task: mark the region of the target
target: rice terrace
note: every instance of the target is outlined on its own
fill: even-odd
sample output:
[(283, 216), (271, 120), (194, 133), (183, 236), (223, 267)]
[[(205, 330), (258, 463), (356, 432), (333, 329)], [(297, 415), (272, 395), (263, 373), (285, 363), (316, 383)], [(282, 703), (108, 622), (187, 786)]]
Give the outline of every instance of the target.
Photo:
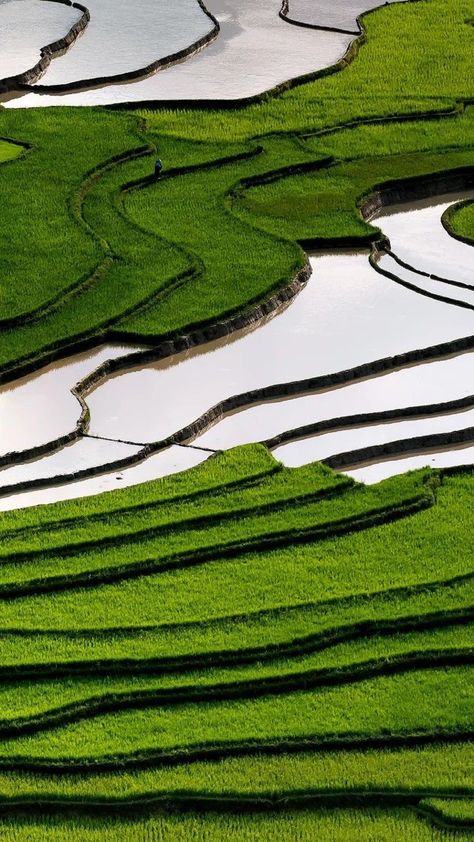
[(474, 89), (474, 0), (134, 0), (0, 0), (0, 840), (23, 842), (465, 842), (474, 838)]

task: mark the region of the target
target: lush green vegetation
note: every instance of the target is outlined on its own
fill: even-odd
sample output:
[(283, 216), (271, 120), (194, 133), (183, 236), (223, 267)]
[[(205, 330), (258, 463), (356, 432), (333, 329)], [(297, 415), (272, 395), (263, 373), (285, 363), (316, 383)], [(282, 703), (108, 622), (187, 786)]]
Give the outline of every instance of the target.
[(446, 211), (444, 215), (444, 219), (450, 230), (462, 238), (469, 242), (474, 238), (474, 202), (470, 201), (466, 201), (454, 206)]
[[(260, 445), (219, 454), (186, 474), (88, 500), (83, 512), (76, 501), (40, 509), (41, 526), (29, 510), (6, 513), (0, 517), (3, 580), (11, 589), (0, 601), (2, 682), (0, 696), (0, 803), (81, 803), (89, 813), (94, 804), (176, 804), (199, 796), (217, 809), (229, 799), (263, 806), (269, 799), (307, 799), (322, 806), (351, 792), (369, 800), (374, 792), (387, 801), (383, 827), (394, 829), (389, 793), (398, 792), (407, 805), (427, 811), (429, 798), (472, 797), (473, 786), (468, 769), (472, 720), (471, 664), (473, 657), (471, 471), (451, 477), (424, 470), (369, 487), (359, 486), (317, 465), (295, 470), (281, 469)], [(213, 834), (212, 818), (190, 817), (187, 831), (155, 817), (149, 833), (188, 832)], [(319, 811), (294, 815), (295, 831), (301, 835), (325, 818)], [(118, 565), (136, 566), (149, 557), (158, 565), (128, 579)], [(232, 825), (241, 836), (264, 820), (240, 815)], [(422, 839), (429, 826), (406, 815), (407, 831)], [(74, 823), (56, 820), (50, 833), (74, 833)], [(316, 531), (344, 521), (346, 535)], [(81, 833), (93, 832), (94, 820), (81, 818)], [(46, 833), (47, 823), (29, 824), (28, 832)], [(160, 560), (177, 553), (177, 564), (169, 570)], [(116, 581), (106, 581), (105, 570), (114, 568)], [(147, 819), (135, 829), (146, 839)], [(88, 581), (76, 579), (81, 569), (89, 573)], [(341, 833), (357, 818), (341, 821)], [(264, 543), (277, 533), (278, 545)], [(183, 562), (190, 547), (194, 557)], [(372, 833), (372, 815), (365, 832)]]
[[(297, 241), (311, 239), (317, 242), (349, 237), (365, 241), (375, 234), (356, 212), (359, 197), (383, 181), (472, 165), (472, 107), (463, 108), (473, 95), (472, 9), (466, 0), (431, 0), (383, 9), (366, 17), (367, 42), (345, 70), (314, 79), (236, 110), (166, 110), (129, 114), (96, 109), (13, 109), (0, 112), (0, 133), (28, 146), (28, 153), (1, 170), (2, 222), (9, 231), (8, 254), (2, 274), (0, 367), (6, 376), (23, 360), (38, 361), (53, 345), (63, 347), (101, 335), (156, 339), (239, 310), (289, 282), (305, 259)], [(157, 146), (167, 169), (178, 168), (174, 176), (123, 195), (122, 186), (149, 176)], [(281, 167), (290, 168), (260, 187), (251, 181)], [(345, 124), (376, 120), (376, 124), (352, 129)], [(407, 123), (390, 122), (397, 115), (412, 115)], [(444, 115), (427, 122), (419, 119), (425, 113)], [(29, 211), (28, 239), (25, 235), (24, 207)], [(190, 166), (204, 167), (193, 172), (181, 171)], [(294, 166), (307, 170), (294, 175)], [(13, 147), (2, 145), (9, 156)]]
[[(0, 837), (17, 842), (41, 840), (321, 840), (378, 842), (468, 839), (472, 822), (472, 666), (474, 658), (472, 470), (450, 475), (425, 469), (366, 488), (319, 465), (284, 470), (262, 446), (248, 446), (217, 455), (187, 473), (98, 497), (0, 514), (0, 810), (76, 810), (72, 817), (2, 818)], [(387, 181), (474, 167), (473, 0), (422, 0), (380, 10), (366, 17), (367, 42), (348, 67), (236, 109), (171, 109), (126, 113), (102, 109), (36, 109), (0, 111), (0, 191), (4, 237), (0, 305), (0, 377), (10, 377), (21, 361), (37, 365), (52, 348), (70, 348), (102, 336), (156, 340), (241, 310), (288, 283), (306, 260), (300, 243), (368, 242), (378, 234), (357, 211), (363, 197)], [(458, 234), (473, 239), (472, 204), (448, 216)], [(165, 178), (149, 179), (157, 149), (165, 162)], [(206, 814), (162, 811), (181, 807), (207, 809)], [(140, 817), (114, 818), (114, 811), (142, 811)]]
[(23, 152), (22, 147), (20, 146), (6, 141), (0, 140), (0, 163), (6, 162), (15, 158)]
[(0, 823), (0, 833), (10, 842), (122, 842), (125, 833), (130, 842), (159, 842), (169, 840), (176, 842), (199, 842), (203, 839), (210, 842), (253, 842), (256, 838), (269, 842), (279, 842), (283, 839), (311, 842), (317, 838), (321, 842), (352, 842), (356, 839), (362, 839), (366, 842), (391, 842), (395, 839), (402, 839), (406, 842), (441, 842), (445, 840), (464, 842), (473, 838), (469, 831), (457, 831), (454, 836), (450, 831), (423, 824), (406, 810), (396, 809), (388, 813), (379, 809), (364, 810), (322, 811), (317, 813), (284, 811), (278, 814), (278, 822), (271, 816), (264, 814), (232, 816), (212, 813), (205, 815), (193, 814), (152, 816), (141, 820), (133, 817), (123, 820), (114, 818), (98, 819), (75, 817), (67, 819), (52, 816), (44, 820), (35, 819), (5, 820)]

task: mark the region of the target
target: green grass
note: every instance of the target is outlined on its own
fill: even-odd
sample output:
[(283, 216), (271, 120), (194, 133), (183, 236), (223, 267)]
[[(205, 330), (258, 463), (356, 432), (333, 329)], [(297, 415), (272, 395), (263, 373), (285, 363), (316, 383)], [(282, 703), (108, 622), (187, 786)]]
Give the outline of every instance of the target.
[(474, 827), (474, 799), (437, 799), (433, 798), (424, 800), (421, 806), (427, 808), (428, 811), (433, 813), (442, 823), (454, 826), (470, 828), (471, 832)]
[(13, 143), (7, 142), (9, 141), (0, 140), (0, 163), (3, 163), (12, 160), (21, 155), (23, 151), (22, 147)]
[(468, 241), (474, 240), (474, 201), (467, 201), (448, 209), (445, 213), (443, 217), (451, 229), (456, 234)]
[(129, 532), (115, 529), (115, 534), (102, 542), (94, 540), (93, 546), (79, 544), (76, 550), (68, 545), (59, 545), (49, 552), (47, 546), (23, 557), (14, 553), (0, 559), (0, 596), (2, 586), (11, 585), (21, 587), (21, 583), (40, 579), (44, 583), (50, 577), (72, 578), (85, 570), (92, 575), (93, 571), (120, 570), (122, 574), (128, 568), (133, 574), (133, 565), (150, 562), (156, 570), (167, 567), (176, 556), (176, 566), (183, 567), (201, 563), (199, 553), (212, 552), (212, 558), (225, 557), (225, 548), (231, 545), (249, 549), (258, 548), (260, 539), (273, 540), (278, 544), (289, 544), (308, 533), (308, 541), (314, 532), (320, 531), (320, 537), (324, 539), (330, 527), (348, 519), (356, 521), (360, 518), (371, 518), (378, 515), (384, 519), (390, 518), (392, 510), (406, 507), (412, 504), (430, 505), (430, 498), (417, 476), (402, 480), (390, 481), (375, 489), (360, 487), (350, 490), (338, 499), (307, 501), (302, 506), (290, 496), (288, 503), (283, 499), (274, 503), (275, 510), (259, 506), (249, 512), (240, 509), (240, 493), (234, 503), (235, 509), (225, 516), (225, 500), (221, 510), (213, 514), (196, 512), (195, 518), (181, 521), (179, 508), (174, 522), (168, 517), (155, 523), (148, 517), (148, 528)]
[[(238, 656), (245, 656), (245, 651), (237, 649), (226, 657), (236, 659), (236, 664), (225, 667), (213, 666), (212, 659), (208, 668), (190, 668), (189, 663), (179, 671), (168, 670), (161, 674), (159, 666), (145, 675), (113, 675), (114, 663), (109, 664), (109, 675), (101, 677), (83, 677), (26, 681), (20, 683), (4, 683), (0, 690), (0, 702), (2, 713), (2, 725), (22, 728), (26, 720), (60, 710), (67, 705), (80, 705), (92, 711), (98, 700), (112, 694), (116, 695), (118, 704), (131, 694), (153, 695), (165, 690), (170, 698), (184, 688), (201, 688), (218, 697), (221, 685), (236, 693), (244, 693), (249, 682), (257, 687), (266, 684), (274, 688), (288, 680), (307, 685), (324, 681), (328, 671), (342, 682), (364, 670), (384, 671), (391, 664), (408, 669), (414, 653), (422, 653), (435, 664), (437, 654), (474, 651), (474, 636), (472, 623), (463, 623), (424, 631), (370, 636), (367, 640), (359, 639), (321, 649), (305, 654), (298, 654), (298, 646), (294, 646), (291, 658), (268, 654), (247, 655), (253, 662), (239, 667)], [(90, 662), (84, 662), (84, 670), (93, 670)], [(200, 659), (193, 653), (198, 665)], [(139, 664), (137, 652), (135, 664)]]
[[(92, 589), (85, 600), (82, 591), (3, 602), (0, 608), (2, 627), (86, 628), (198, 621), (285, 605), (324, 601), (376, 592), (392, 588), (439, 581), (471, 572), (470, 558), (471, 522), (469, 511), (472, 479), (448, 480), (439, 492), (437, 505), (411, 518), (334, 539), (276, 549), (268, 555), (250, 551), (243, 556), (213, 561), (193, 567), (166, 571)], [(431, 539), (431, 529), (436, 531), (436, 541)]]
[[(468, 839), (473, 794), (472, 749), (473, 570), (472, 470), (450, 476), (424, 469), (365, 489), (318, 465), (284, 470), (262, 446), (247, 446), (218, 455), (184, 474), (87, 499), (0, 514), (0, 811), (16, 808), (24, 815), (0, 819), (0, 837), (16, 842), (43, 840), (274, 840), (376, 842)], [(38, 364), (52, 347), (75, 348), (79, 340), (130, 338), (152, 342), (240, 311), (286, 284), (305, 262), (300, 240), (350, 237), (362, 243), (377, 235), (356, 210), (363, 196), (384, 183), (473, 165), (473, 0), (422, 0), (381, 9), (366, 17), (367, 40), (350, 66), (235, 110), (161, 109), (126, 114), (102, 109), (0, 110), (0, 133), (25, 146), (0, 141), (0, 190), (3, 229), (0, 320), (18, 318), (23, 324), (1, 326), (0, 377), (10, 376), (21, 359)], [(447, 214), (457, 233), (472, 239), (472, 204)], [(159, 808), (193, 796), (210, 808), (205, 814), (166, 812)], [(112, 805), (126, 807), (127, 799), (138, 799), (141, 816), (113, 817)], [(147, 183), (157, 152), (164, 161), (166, 178)], [(297, 795), (308, 795), (310, 809), (289, 810)], [(459, 825), (455, 832), (429, 823), (428, 817)], [(366, 810), (343, 809), (351, 793)], [(268, 812), (243, 813), (245, 799)], [(321, 794), (332, 794), (337, 810), (328, 811)], [(47, 810), (67, 807), (76, 813), (54, 817)], [(160, 762), (159, 751), (175, 754), (175, 763)], [(203, 743), (210, 749), (206, 760), (194, 749)], [(109, 756), (103, 772), (92, 759)], [(92, 817), (99, 801), (108, 815)], [(43, 816), (23, 814), (36, 806)], [(92, 761), (86, 773), (74, 767)], [(226, 796), (235, 799), (226, 815)], [(51, 770), (59, 758), (65, 770)]]
[[(0, 777), (0, 800), (15, 797), (18, 802), (80, 799), (87, 811), (94, 800), (169, 798), (197, 792), (207, 797), (265, 798), (268, 792), (284, 794), (341, 790), (390, 791), (398, 787), (414, 806), (428, 796), (472, 791), (465, 764), (471, 744), (443, 742), (469, 731), (472, 724), (472, 579), (471, 575), (472, 519), (468, 511), (473, 479), (469, 471), (450, 477), (423, 470), (367, 488), (348, 483), (322, 466), (276, 470), (274, 460), (260, 446), (239, 448), (215, 457), (189, 473), (135, 489), (128, 489), (88, 500), (86, 512), (70, 502), (40, 509), (43, 525), (40, 533), (29, 510), (4, 514), (2, 580), (48, 579), (56, 570), (66, 577), (67, 591), (3, 600), (1, 607), (1, 762), (38, 761), (46, 765), (41, 775), (5, 770)], [(266, 550), (242, 552), (242, 543), (257, 535), (333, 522), (347, 515), (397, 505), (422, 495), (430, 507), (396, 522), (337, 537)], [(205, 548), (230, 538), (239, 542), (239, 552), (203, 564), (80, 589), (73, 581), (79, 570), (140, 560), (144, 556), (186, 548)], [(47, 775), (46, 766), (59, 759), (68, 766), (102, 756), (109, 757), (107, 774)], [(378, 740), (379, 748), (362, 753), (318, 752), (318, 744), (336, 735), (357, 746), (359, 738)], [(113, 756), (124, 755), (124, 763), (137, 752), (151, 755), (146, 770), (117, 771)], [(221, 743), (224, 759), (203, 761), (182, 751)], [(158, 751), (177, 752), (181, 765), (156, 768), (152, 760)], [(414, 734), (429, 734), (434, 746), (409, 747)], [(233, 746), (250, 741), (255, 749), (244, 757), (233, 756)], [(213, 518), (202, 530), (189, 528), (188, 517)], [(275, 756), (259, 755), (258, 748), (269, 743), (282, 744)], [(87, 550), (69, 555), (68, 532), (72, 543), (89, 542)], [(295, 755), (286, 755), (285, 740), (304, 741)], [(408, 741), (404, 749), (389, 749), (392, 737)], [(228, 519), (245, 508), (255, 514)], [(241, 484), (234, 489), (228, 486), (231, 476)], [(259, 516), (263, 504), (274, 507)]]
[(429, 791), (436, 779), (438, 791), (452, 789), (468, 791), (473, 785), (470, 758), (471, 746), (461, 743), (441, 743), (437, 745), (414, 748), (331, 752), (303, 751), (295, 754), (282, 752), (274, 756), (254, 752), (245, 757), (228, 757), (223, 759), (131, 770), (123, 769), (110, 772), (90, 772), (66, 776), (24, 772), (0, 773), (0, 801), (13, 797), (44, 797), (54, 792), (62, 798), (89, 799), (93, 797), (118, 801), (174, 791), (189, 792), (209, 792), (215, 795), (234, 792), (250, 795), (307, 792), (328, 792), (343, 788), (349, 791)]
[[(288, 282), (305, 260), (297, 240), (351, 236), (365, 240), (370, 231), (355, 211), (360, 196), (382, 181), (472, 164), (472, 109), (461, 105), (472, 97), (473, 7), (467, 0), (422, 0), (416, 3), (382, 9), (366, 16), (367, 40), (354, 61), (341, 72), (310, 79), (290, 90), (235, 110), (166, 109), (126, 114), (98, 109), (4, 109), (0, 114), (0, 132), (29, 146), (28, 153), (1, 169), (0, 179), (4, 210), (2, 221), (9, 234), (3, 269), (0, 319), (21, 318), (27, 322), (3, 331), (0, 352), (0, 371), (11, 373), (22, 359), (38, 364), (52, 345), (64, 348), (99, 335), (152, 341), (240, 311)], [(316, 163), (329, 154), (338, 165), (310, 174), (281, 178), (268, 185), (234, 193), (239, 181), (285, 166)], [(119, 198), (121, 186), (149, 175), (157, 148), (167, 170), (213, 163), (213, 169), (180, 174)], [(344, 130), (342, 124), (376, 118), (383, 120), (377, 125)], [(218, 166), (216, 161), (245, 152), (252, 157)], [(403, 123), (382, 122), (393, 115), (411, 114), (414, 120)], [(424, 124), (418, 116), (425, 111), (447, 115)], [(24, 206), (29, 206), (28, 239), (24, 238)]]
[(392, 842), (396, 839), (402, 839), (406, 842), (466, 842), (473, 838), (469, 831), (458, 831), (454, 837), (448, 829), (434, 828), (402, 808), (387, 812), (380, 809), (362, 810), (325, 811), (315, 814), (310, 811), (299, 812), (283, 811), (276, 817), (263, 813), (252, 815), (219, 815), (214, 813), (152, 816), (143, 819), (132, 817), (122, 820), (113, 817), (103, 818), (60, 817), (7, 819), (0, 823), (0, 837), (11, 842), (103, 842), (122, 842), (125, 836), (131, 842), (202, 842), (252, 842), (256, 838), (269, 842), (280, 842), (284, 840), (297, 840), (301, 842), (313, 842), (316, 838), (322, 842), (353, 842), (356, 838), (369, 842)]

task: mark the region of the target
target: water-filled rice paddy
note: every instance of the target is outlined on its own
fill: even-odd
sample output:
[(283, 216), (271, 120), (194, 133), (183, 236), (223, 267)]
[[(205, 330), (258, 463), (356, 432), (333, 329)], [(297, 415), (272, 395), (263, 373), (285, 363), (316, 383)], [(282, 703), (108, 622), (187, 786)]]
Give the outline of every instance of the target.
[[(287, 79), (332, 65), (343, 55), (353, 36), (321, 31), (297, 31), (278, 16), (278, 4), (271, 0), (246, 0), (236, 3), (225, 0), (210, 0), (206, 5), (219, 21), (220, 31), (218, 38), (200, 53), (189, 58), (183, 63), (140, 81), (123, 85), (109, 85), (98, 89), (54, 97), (46, 93), (40, 96), (32, 93), (10, 102), (11, 106), (88, 105), (129, 101), (195, 99), (233, 99), (257, 94)], [(168, 9), (165, 20), (158, 13), (153, 19), (168, 54), (167, 44), (192, 42), (194, 34), (201, 34), (210, 24), (194, 0), (188, 0), (188, 20), (177, 28), (177, 10), (164, 3)], [(40, 83), (58, 84), (83, 75), (88, 53), (87, 40), (85, 36), (75, 58), (72, 51)], [(137, 22), (135, 53), (149, 55), (156, 59), (156, 41), (152, 37), (153, 29), (142, 20)], [(102, 2), (99, 13), (102, 24), (94, 31), (91, 21), (92, 48), (94, 41), (102, 44), (108, 30), (110, 14)], [(112, 64), (117, 68), (125, 68), (127, 63), (121, 53), (115, 53)], [(92, 66), (99, 70), (103, 59), (95, 54)], [(132, 18), (136, 19), (131, 6), (125, 8)], [(132, 70), (133, 61), (131, 55), (127, 64)], [(112, 41), (106, 37), (112, 51)]]
[(64, 37), (81, 16), (80, 10), (59, 2), (44, 2), (44, 0), (3, 0), (0, 4), (0, 28), (1, 32), (0, 65), (0, 81), (23, 73), (34, 67), (41, 58), (41, 48)]
[[(0, 835), (12, 840), (227, 839), (312, 839), (375, 842), (467, 839), (472, 832), (473, 519), (472, 508), (472, 309), (421, 288), (425, 280), (469, 294), (470, 246), (455, 252), (463, 280), (437, 271), (457, 249), (439, 222), (443, 207), (460, 196), (443, 192), (472, 186), (472, 110), (469, 106), (472, 48), (471, 12), (462, 0), (432, 1), (386, 8), (368, 17), (367, 43), (347, 70), (238, 111), (142, 108), (140, 119), (103, 110), (32, 109), (1, 112), (2, 136), (23, 142), (20, 158), (0, 168), (3, 216), (0, 374), (7, 421), (2, 453), (24, 451), (0, 470)], [(273, 300), (273, 316), (251, 322), (250, 328), (212, 339), (213, 325), (280, 293), (305, 264), (302, 246), (311, 253), (312, 276), (292, 301)], [(411, 204), (377, 220), (394, 249), (358, 212), (392, 180), (392, 194), (411, 197)], [(133, 431), (150, 443), (194, 420), (221, 401), (223, 412), (170, 439), (162, 451), (116, 440)], [(447, 209), (442, 220), (470, 240), (470, 215)], [(288, 468), (274, 457), (302, 451), (301, 462), (323, 456), (328, 460)], [(424, 250), (411, 234), (417, 226), (429, 245), (434, 269), (424, 270)], [(75, 431), (78, 441), (62, 448), (48, 437)], [(157, 154), (165, 160), (165, 179), (150, 179)], [(412, 203), (417, 194), (438, 191), (442, 202)], [(70, 388), (99, 364), (99, 374), (78, 386), (77, 401)], [(46, 444), (44, 456), (33, 462), (28, 447)], [(422, 109), (444, 111), (430, 122), (421, 118)], [(47, 410), (58, 402), (58, 420), (48, 424)], [(404, 248), (412, 249), (413, 265), (402, 266)], [(120, 453), (130, 454), (106, 470), (103, 464)], [(319, 34), (281, 21), (289, 31)], [(142, 347), (132, 363), (120, 357)]]
[(118, 3), (111, 0), (88, 0), (87, 5), (91, 18), (87, 29), (74, 48), (55, 61), (40, 80), (41, 87), (69, 85), (84, 82), (85, 88), (88, 81), (96, 79), (106, 82), (107, 78), (134, 72), (148, 67), (158, 60), (187, 48), (208, 34), (213, 29), (213, 23), (195, 0), (182, 0), (178, 5), (148, 0), (138, 3)]

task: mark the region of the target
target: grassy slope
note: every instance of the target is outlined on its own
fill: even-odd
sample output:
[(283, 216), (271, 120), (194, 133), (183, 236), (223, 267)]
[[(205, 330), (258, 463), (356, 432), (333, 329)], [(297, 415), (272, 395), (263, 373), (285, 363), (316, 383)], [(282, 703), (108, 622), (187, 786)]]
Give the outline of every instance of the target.
[[(87, 109), (4, 110), (0, 115), (0, 132), (30, 145), (30, 153), (2, 170), (0, 184), (9, 236), (0, 319), (29, 315), (30, 323), (3, 332), (0, 354), (0, 368), (11, 370), (21, 358), (35, 358), (53, 343), (63, 346), (107, 331), (154, 339), (244, 307), (289, 281), (305, 258), (294, 240), (350, 235), (363, 238), (370, 232), (353, 210), (358, 197), (380, 180), (472, 164), (472, 110), (431, 123), (388, 124), (334, 133), (300, 142), (290, 132), (314, 133), (356, 119), (429, 111), (451, 112), (456, 103), (472, 96), (472, 7), (466, 0), (431, 0), (401, 7), (391, 6), (366, 17), (368, 42), (346, 70), (303, 84), (286, 93), (234, 111), (164, 110), (144, 113), (145, 125), (137, 116)], [(149, 175), (156, 146), (168, 169), (254, 151), (250, 159), (170, 179), (125, 197), (126, 216), (118, 193), (121, 185)], [(250, 190), (238, 203), (224, 199), (238, 181), (279, 167), (319, 161), (327, 155), (335, 156), (340, 164), (321, 173), (280, 180), (267, 187)], [(141, 149), (140, 157), (104, 166), (112, 157)], [(31, 215), (27, 249), (24, 234), (24, 204)], [(222, 285), (222, 276), (233, 282)]]
[(311, 842), (317, 838), (321, 842), (354, 842), (357, 838), (369, 842), (392, 842), (396, 839), (402, 839), (406, 842), (442, 842), (455, 838), (459, 842), (466, 842), (472, 838), (472, 834), (461, 830), (453, 837), (450, 831), (434, 828), (421, 822), (406, 810), (396, 809), (388, 814), (380, 809), (365, 810), (325, 811), (315, 814), (309, 811), (299, 812), (284, 811), (278, 815), (278, 821), (265, 814), (233, 816), (213, 814), (203, 815), (195, 814), (173, 815), (168, 814), (148, 817), (143, 820), (131, 817), (124, 821), (111, 817), (107, 819), (91, 819), (76, 817), (65, 819), (52, 816), (43, 821), (37, 819), (5, 820), (0, 824), (0, 833), (10, 842), (100, 842), (122, 842), (125, 836), (131, 842), (154, 842), (164, 840), (176, 842), (197, 842), (204, 839), (208, 842), (251, 842), (257, 838), (267, 842), (279, 842), (283, 839)]
[[(2, 741), (2, 755), (49, 757), (71, 755), (77, 757), (213, 741), (323, 735), (339, 730), (377, 735), (429, 729), (438, 733), (462, 731), (470, 724), (471, 701), (465, 665), (445, 670), (446, 658), (471, 658), (472, 636), (467, 613), (471, 597), (469, 550), (472, 544), (472, 523), (468, 505), (472, 489), (471, 474), (448, 478), (437, 488), (435, 474), (417, 473), (367, 489), (342, 483), (325, 468), (273, 471), (246, 488), (216, 491), (247, 459), (257, 476), (272, 465), (262, 448), (247, 447), (213, 459), (186, 475), (194, 496), (190, 502), (166, 503), (183, 492), (183, 477), (154, 483), (154, 506), (136, 509), (136, 490), (117, 492), (109, 513), (91, 514), (74, 520), (75, 504), (56, 506), (43, 536), (50, 555), (42, 554), (30, 512), (6, 513), (3, 525), (3, 578), (18, 582), (33, 574), (38, 584), (56, 571), (68, 576), (65, 594), (50, 583), (47, 594), (3, 601), (0, 612), (3, 625), (2, 664), (10, 663), (10, 682), (2, 686), (2, 719), (20, 730), (16, 738)], [(232, 506), (260, 509), (262, 501), (274, 501), (274, 512), (263, 517), (264, 534), (283, 529), (283, 546), (272, 551), (239, 551), (217, 560), (82, 590), (73, 584), (80, 567), (101, 569), (124, 554), (128, 564), (158, 550), (157, 539), (142, 533), (145, 522), (151, 530), (169, 523), (175, 509), (173, 529), (165, 533), (166, 548), (197, 546), (197, 534), (190, 531), (182, 516), (213, 517), (219, 501), (219, 522), (203, 531), (202, 547), (244, 532), (249, 537), (251, 520), (228, 521)], [(293, 528), (331, 522), (346, 514), (400, 504), (424, 494), (431, 507), (401, 521), (314, 543), (311, 536), (294, 548)], [(80, 661), (82, 677), (47, 678), (15, 681), (15, 669), (32, 673), (51, 662)], [(85, 552), (64, 558), (63, 545), (68, 534), (94, 543)], [(178, 703), (181, 687), (207, 692), (207, 705)], [(47, 719), (55, 708), (72, 704), (62, 727), (50, 730)], [(40, 716), (40, 733), (20, 735), (29, 719)], [(100, 698), (107, 697), (118, 711), (100, 715)], [(153, 698), (165, 689), (173, 702), (157, 708)], [(174, 658), (173, 670), (161, 675), (159, 658)], [(337, 686), (317, 688), (329, 668)], [(120, 542), (110, 559), (107, 541), (112, 533)], [(260, 699), (257, 690), (265, 681), (275, 688)], [(302, 495), (323, 495), (319, 501), (295, 499), (295, 489)], [(223, 684), (237, 697), (225, 701)], [(122, 676), (115, 674), (122, 658)], [(424, 662), (412, 662), (423, 653)], [(133, 650), (133, 660), (123, 663)]]
[[(182, 754), (180, 765), (122, 771), (112, 759), (108, 775), (35, 775), (13, 770), (0, 774), (0, 798), (76, 797), (86, 801), (191, 790), (217, 794), (309, 791), (319, 788), (420, 789), (420, 796), (474, 792), (466, 761), (473, 746), (460, 740), (472, 727), (472, 472), (444, 478), (439, 489), (437, 475), (422, 471), (367, 490), (344, 484), (324, 468), (279, 471), (263, 448), (249, 446), (212, 459), (184, 475), (92, 499), (1, 515), (1, 582), (10, 589), (0, 599), (2, 762), (20, 757), (86, 759), (94, 755), (189, 747), (201, 742), (258, 740), (250, 755), (203, 762)], [(34, 145), (32, 152), (0, 171), (0, 189), (15, 197), (20, 176), (23, 187), (9, 210), (16, 258), (11, 263), (9, 314), (34, 308), (83, 275), (81, 298), (67, 300), (38, 322), (2, 334), (1, 363), (6, 366), (55, 340), (70, 341), (71, 329), (87, 335), (103, 330), (108, 322), (117, 330), (155, 336), (242, 306), (288, 280), (304, 257), (293, 241), (314, 235), (368, 234), (353, 210), (358, 197), (380, 180), (472, 163), (472, 109), (423, 125), (417, 119), (403, 128), (388, 124), (316, 136), (316, 131), (356, 117), (452, 108), (455, 100), (471, 96), (472, 6), (467, 2), (433, 0), (384, 10), (367, 18), (369, 42), (346, 72), (304, 85), (278, 98), (234, 112), (158, 112), (146, 115), (146, 132), (133, 116), (86, 111), (2, 112), (1, 132)], [(164, 816), (127, 823), (88, 819), (2, 822), (0, 829), (7, 839), (123, 839), (160, 839), (247, 839), (416, 840), (449, 838), (403, 810), (361, 813), (285, 813), (275, 816)], [(83, 181), (87, 172), (114, 154), (149, 143), (171, 165), (198, 164), (256, 149), (255, 137), (293, 129), (313, 134), (305, 140), (275, 135), (261, 139), (264, 151), (245, 161), (173, 178), (125, 197), (125, 215), (118, 191), (124, 182), (142, 178), (150, 169), (150, 158), (130, 160)], [(336, 733), (351, 741), (357, 733), (381, 742), (372, 750), (287, 753), (283, 744), (273, 758), (258, 753), (258, 743), (293, 737), (320, 739)], [(317, 162), (329, 154), (340, 163), (329, 170), (288, 178), (258, 189), (239, 189), (237, 181), (284, 165)], [(26, 196), (32, 211), (30, 250), (52, 265), (34, 280), (28, 302), (17, 295), (29, 266), (21, 218)], [(392, 523), (366, 522), (346, 535), (301, 535), (303, 530), (373, 513), (387, 521), (394, 506), (404, 518)], [(231, 540), (241, 546), (196, 563), (196, 552)], [(163, 569), (166, 555), (194, 551), (193, 564)], [(278, 532), (280, 545), (274, 549), (243, 543)], [(44, 227), (47, 213), (54, 213), (56, 238), (50, 249)], [(72, 276), (65, 242), (73, 242), (79, 258)], [(434, 745), (409, 747), (416, 732), (428, 735)], [(235, 281), (224, 290), (219, 280), (231, 264)], [(389, 749), (392, 736), (408, 740), (406, 748)], [(191, 285), (178, 280), (188, 266), (195, 270)], [(154, 564), (136, 576), (137, 566), (150, 558)], [(64, 130), (73, 118), (77, 129), (72, 139)], [(428, 507), (410, 515), (413, 500)], [(74, 576), (91, 575), (87, 588)], [(101, 582), (107, 568), (116, 581)], [(372, 95), (375, 67), (379, 89)], [(50, 176), (61, 170), (58, 185)]]
[[(258, 799), (268, 792), (295, 793), (337, 789), (400, 790), (413, 799), (473, 791), (466, 763), (471, 746), (462, 742), (444, 743), (471, 728), (472, 584), (470, 573), (472, 473), (440, 479), (434, 472), (418, 472), (366, 489), (347, 482), (320, 465), (294, 470), (280, 469), (261, 446), (249, 446), (217, 456), (186, 474), (87, 500), (83, 509), (73, 502), (1, 515), (2, 578), (16, 583), (33, 575), (38, 586), (56, 572), (67, 576), (63, 593), (50, 581), (46, 593), (0, 601), (2, 683), (0, 693), (1, 764), (13, 760), (14, 768), (0, 774), (0, 800), (98, 799), (173, 798), (174, 792), (200, 792), (219, 799), (229, 792)], [(251, 536), (254, 522), (267, 536), (276, 526), (284, 538), (281, 548), (240, 551), (193, 566), (81, 589), (73, 583), (79, 569), (100, 569), (123, 558), (130, 564), (162, 546), (165, 551)], [(429, 508), (390, 524), (379, 525), (343, 536), (294, 544), (293, 528), (331, 522), (348, 514), (401, 505), (414, 498), (424, 499)], [(48, 761), (64, 757), (69, 764), (95, 756), (177, 749), (182, 763), (168, 768), (151, 761), (144, 770), (117, 771), (113, 758), (106, 774), (47, 775)], [(286, 753), (284, 743), (274, 757), (259, 756), (258, 744), (297, 738), (309, 739), (314, 746), (335, 733), (353, 742), (358, 735), (382, 741), (377, 748), (355, 753), (309, 751), (309, 743), (294, 755)], [(222, 760), (202, 762), (182, 754), (183, 747), (227, 742)], [(15, 769), (21, 756), (47, 763), (44, 771), (32, 775)], [(213, 835), (212, 819), (191, 819), (185, 832)], [(232, 757), (232, 744), (256, 739), (255, 749), (246, 757)], [(413, 732), (430, 734), (435, 745), (410, 749)], [(374, 833), (393, 832), (395, 815), (387, 811)], [(214, 518), (200, 534), (189, 530), (189, 518)], [(407, 819), (406, 832), (423, 839), (425, 824)], [(58, 825), (58, 834), (87, 833), (92, 819), (87, 826)], [(257, 824), (241, 817), (235, 820), (239, 838)], [(390, 735), (409, 740), (405, 750), (389, 749)], [(304, 835), (307, 821), (302, 814), (291, 827)], [(347, 813), (340, 829), (360, 827)], [(229, 520), (229, 514), (245, 509), (256, 514)], [(69, 539), (78, 545), (74, 555), (63, 556)], [(268, 826), (268, 833), (286, 821), (282, 816)], [(24, 832), (46, 833), (46, 823)], [(313, 831), (320, 812), (307, 819)], [(373, 818), (359, 832), (371, 833)], [(148, 833), (146, 819), (136, 833)], [(259, 517), (262, 504), (273, 508)]]

